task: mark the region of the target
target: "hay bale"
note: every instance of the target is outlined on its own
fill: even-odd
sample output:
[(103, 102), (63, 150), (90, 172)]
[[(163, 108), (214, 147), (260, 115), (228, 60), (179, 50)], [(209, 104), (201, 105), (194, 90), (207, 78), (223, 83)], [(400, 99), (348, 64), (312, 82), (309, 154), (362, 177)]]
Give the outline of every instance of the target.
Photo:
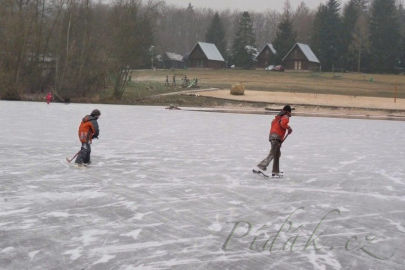
[(231, 95), (244, 95), (245, 86), (244, 85), (240, 83), (241, 84), (238, 84), (232, 85), (230, 92)]

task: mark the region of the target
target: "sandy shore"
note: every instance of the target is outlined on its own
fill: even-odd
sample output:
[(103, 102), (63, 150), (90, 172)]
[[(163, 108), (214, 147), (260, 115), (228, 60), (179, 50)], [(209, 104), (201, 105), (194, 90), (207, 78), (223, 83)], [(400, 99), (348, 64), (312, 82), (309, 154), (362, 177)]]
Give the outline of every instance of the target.
[(227, 100), (246, 102), (259, 102), (268, 104), (266, 108), (260, 109), (248, 105), (244, 106), (227, 106), (220, 108), (210, 109), (217, 111), (232, 112), (255, 113), (269, 113), (272, 111), (277, 111), (284, 104), (291, 104), (296, 108), (294, 115), (317, 116), (381, 119), (405, 120), (405, 99), (398, 99), (394, 102), (394, 98), (384, 98), (374, 97), (354, 96), (319, 94), (262, 91), (246, 90), (243, 96), (230, 95), (230, 91), (226, 89), (223, 90), (198, 91), (198, 96), (212, 97)]

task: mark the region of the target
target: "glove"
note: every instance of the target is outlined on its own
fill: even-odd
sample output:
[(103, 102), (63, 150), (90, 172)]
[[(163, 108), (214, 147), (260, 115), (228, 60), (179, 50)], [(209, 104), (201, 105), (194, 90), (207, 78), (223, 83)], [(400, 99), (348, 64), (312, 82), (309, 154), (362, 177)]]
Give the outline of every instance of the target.
[(93, 136), (93, 139), (99, 139), (98, 136)]
[(288, 134), (291, 134), (293, 130), (290, 128), (288, 130)]

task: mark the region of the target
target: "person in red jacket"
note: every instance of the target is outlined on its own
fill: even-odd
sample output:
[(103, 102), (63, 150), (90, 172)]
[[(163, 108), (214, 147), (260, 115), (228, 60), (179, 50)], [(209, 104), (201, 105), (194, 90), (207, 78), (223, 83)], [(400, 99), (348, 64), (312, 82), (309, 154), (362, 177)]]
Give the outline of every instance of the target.
[(53, 99), (53, 97), (51, 92), (48, 92), (45, 98), (48, 105)]
[(85, 164), (90, 164), (90, 158), (91, 148), (90, 146), (94, 137), (98, 139), (99, 133), (99, 129), (97, 121), (101, 114), (99, 110), (95, 108), (90, 115), (86, 115), (82, 120), (81, 124), (80, 124), (78, 133), (82, 146), (80, 151), (76, 158), (75, 163), (80, 164), (78, 165)]
[(270, 152), (266, 158), (260, 162), (257, 166), (260, 170), (265, 171), (272, 160), (273, 160), (272, 176), (280, 176), (279, 164), (279, 160), (281, 153), (280, 149), (286, 133), (291, 134), (293, 129), (289, 125), (289, 117), (291, 117), (291, 105), (286, 105), (274, 119), (271, 124), (270, 134), (269, 136), (269, 140), (271, 144), (271, 148)]

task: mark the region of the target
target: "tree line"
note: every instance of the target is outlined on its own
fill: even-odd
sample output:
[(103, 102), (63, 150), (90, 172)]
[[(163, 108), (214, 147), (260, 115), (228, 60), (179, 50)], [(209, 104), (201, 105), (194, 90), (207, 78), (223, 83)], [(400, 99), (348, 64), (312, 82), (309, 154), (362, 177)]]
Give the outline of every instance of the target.
[(282, 58), (295, 42), (308, 43), (320, 60), (323, 71), (343, 70), (348, 71), (394, 73), (405, 67), (405, 10), (399, 0), (351, 0), (343, 6), (338, 0), (327, 0), (315, 10), (310, 10), (303, 1), (294, 11), (287, 0), (283, 13), (269, 10), (261, 12), (215, 11), (211, 9), (195, 9), (190, 3), (187, 8), (170, 7), (161, 1), (117, 0), (109, 4), (103, 4), (95, 0), (1, 0), (0, 5), (0, 94), (2, 98), (18, 99), (21, 95), (51, 90), (62, 100), (89, 95), (106, 88), (112, 88), (116, 99), (121, 96), (130, 77), (130, 69), (149, 68), (157, 55), (167, 51), (187, 55), (198, 40), (215, 43), (229, 65), (244, 68), (255, 67), (255, 56), (266, 43), (272, 43), (278, 52), (275, 62), (280, 64)]

